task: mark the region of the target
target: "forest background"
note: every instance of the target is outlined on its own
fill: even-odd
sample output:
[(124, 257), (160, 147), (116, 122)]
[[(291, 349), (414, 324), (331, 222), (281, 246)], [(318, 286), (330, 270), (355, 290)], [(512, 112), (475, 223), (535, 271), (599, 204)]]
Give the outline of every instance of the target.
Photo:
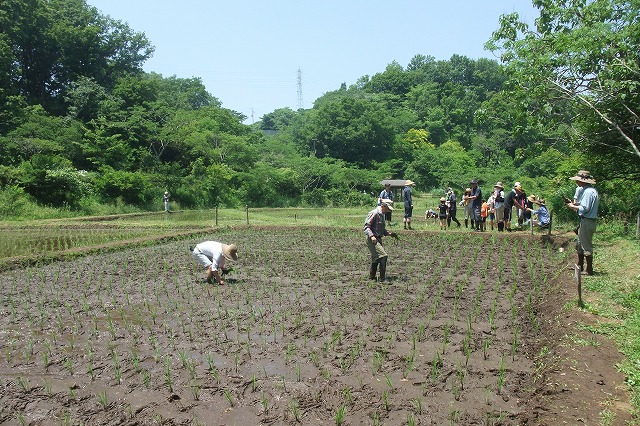
[(277, 108), (249, 126), (242, 114), (222, 107), (215, 95), (207, 92), (200, 78), (168, 77), (141, 69), (155, 49), (145, 35), (87, 5), (84, 0), (11, 0), (0, 3), (0, 216), (13, 218), (161, 209), (164, 190), (170, 192), (174, 208), (324, 206), (372, 205), (371, 192), (378, 194), (381, 179), (413, 179), (418, 190), (441, 194), (450, 185), (460, 194), (470, 179), (477, 178), (487, 195), (497, 180), (509, 187), (518, 180), (528, 192), (544, 197), (560, 218), (574, 215), (561, 207), (563, 196), (572, 197), (575, 187), (569, 177), (586, 168), (596, 177), (602, 198), (600, 214), (634, 216), (640, 209), (639, 89), (640, 73), (640, 0), (533, 0), (541, 15), (531, 28), (515, 14), (503, 15), (487, 49), (501, 57), (499, 61), (454, 55), (442, 62), (419, 52), (405, 66), (394, 61), (374, 76), (365, 75), (317, 98), (310, 109)]

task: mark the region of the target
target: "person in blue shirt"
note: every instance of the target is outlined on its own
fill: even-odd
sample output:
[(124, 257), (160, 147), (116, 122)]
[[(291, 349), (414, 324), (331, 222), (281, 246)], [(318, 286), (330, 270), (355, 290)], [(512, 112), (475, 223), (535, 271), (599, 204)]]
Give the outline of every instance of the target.
[(578, 195), (579, 199), (573, 202), (567, 202), (567, 207), (575, 211), (578, 215), (580, 219), (576, 249), (578, 256), (578, 265), (582, 272), (586, 259), (586, 273), (589, 275), (594, 275), (593, 266), (593, 236), (595, 232), (600, 197), (594, 186), (596, 182), (590, 174), (584, 170), (580, 170), (576, 176), (571, 177), (582, 190)]
[[(377, 205), (380, 206), (383, 200), (387, 199), (388, 200), (394, 201), (394, 195), (391, 189), (391, 183), (385, 183), (384, 188), (379, 195)], [(388, 225), (391, 226), (392, 216), (392, 211), (390, 210), (384, 215)]]
[(537, 204), (538, 208), (534, 210), (533, 208), (527, 207), (527, 211), (532, 215), (537, 215), (537, 220), (534, 220), (533, 224), (539, 226), (542, 228), (549, 226), (550, 221), (550, 217), (549, 212), (546, 206), (545, 200), (541, 198), (534, 198), (531, 200), (533, 204)]
[(412, 195), (412, 186), (416, 186), (414, 182), (410, 180), (405, 180), (405, 186), (403, 190), (404, 216), (403, 221), (404, 225), (404, 229), (408, 229), (411, 230), (411, 221), (413, 208)]

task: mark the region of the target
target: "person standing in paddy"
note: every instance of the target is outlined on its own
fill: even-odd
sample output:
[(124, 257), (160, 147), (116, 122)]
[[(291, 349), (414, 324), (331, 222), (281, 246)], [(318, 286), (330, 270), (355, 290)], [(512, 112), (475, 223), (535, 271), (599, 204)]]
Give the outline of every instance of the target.
[(578, 231), (578, 238), (576, 244), (576, 249), (578, 256), (578, 265), (582, 271), (584, 268), (584, 262), (586, 259), (586, 273), (589, 275), (594, 275), (593, 266), (593, 235), (595, 232), (600, 197), (594, 186), (596, 182), (589, 174), (584, 171), (580, 171), (576, 176), (571, 177), (582, 190), (579, 194), (579, 199), (577, 203), (567, 203), (566, 205), (577, 213), (580, 219), (580, 223)]
[(205, 241), (189, 249), (198, 262), (205, 268), (206, 272), (205, 282), (210, 283), (216, 282), (220, 285), (226, 284), (222, 277), (226, 274), (230, 269), (225, 266), (225, 261), (229, 260), (238, 261), (237, 248), (235, 244), (228, 245), (215, 241)]
[(379, 281), (385, 281), (386, 277), (386, 266), (388, 255), (383, 247), (382, 240), (383, 236), (391, 236), (395, 238), (396, 234), (387, 230), (385, 226), (385, 213), (389, 211), (393, 211), (393, 202), (388, 199), (382, 199), (380, 205), (373, 210), (369, 212), (365, 221), (363, 230), (367, 238), (367, 246), (371, 255), (371, 261), (369, 278), (375, 281), (377, 272), (379, 266), (380, 270)]
[(403, 190), (404, 214), (403, 222), (404, 224), (404, 229), (408, 229), (411, 230), (411, 221), (413, 208), (412, 197), (412, 186), (416, 186), (414, 182), (410, 180), (405, 180), (405, 186)]

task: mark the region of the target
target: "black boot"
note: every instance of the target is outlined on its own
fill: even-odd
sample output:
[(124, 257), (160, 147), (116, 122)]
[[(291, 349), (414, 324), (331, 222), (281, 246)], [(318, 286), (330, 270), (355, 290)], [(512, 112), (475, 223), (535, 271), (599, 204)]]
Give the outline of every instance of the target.
[(465, 219), (465, 228), (468, 228), (468, 219)]
[(591, 256), (585, 256), (586, 260), (586, 271), (587, 275), (594, 275), (593, 266), (592, 264), (593, 258), (592, 254)]
[(581, 272), (584, 271), (584, 257), (585, 259), (584, 253), (580, 252), (579, 254), (578, 252), (578, 261), (577, 265), (579, 266)]
[(376, 276), (378, 265), (378, 263), (376, 262), (372, 262), (370, 267), (370, 271), (369, 278), (372, 280), (376, 280)]
[(504, 222), (499, 222), (497, 225), (498, 232), (503, 232), (504, 230)]
[(380, 267), (380, 271), (379, 280), (380, 282), (384, 282), (386, 279), (386, 267), (387, 257), (386, 257), (379, 259)]

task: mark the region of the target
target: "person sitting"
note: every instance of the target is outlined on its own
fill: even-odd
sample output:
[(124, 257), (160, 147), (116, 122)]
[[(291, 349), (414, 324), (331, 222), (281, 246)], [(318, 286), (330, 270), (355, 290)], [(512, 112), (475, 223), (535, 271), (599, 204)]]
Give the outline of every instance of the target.
[(533, 225), (541, 228), (545, 228), (549, 226), (550, 222), (550, 215), (548, 210), (546, 206), (545, 200), (541, 198), (537, 198), (531, 201), (539, 207), (534, 210), (530, 208), (527, 208), (527, 211), (530, 212), (532, 216), (535, 215), (537, 216), (537, 219), (533, 219)]

